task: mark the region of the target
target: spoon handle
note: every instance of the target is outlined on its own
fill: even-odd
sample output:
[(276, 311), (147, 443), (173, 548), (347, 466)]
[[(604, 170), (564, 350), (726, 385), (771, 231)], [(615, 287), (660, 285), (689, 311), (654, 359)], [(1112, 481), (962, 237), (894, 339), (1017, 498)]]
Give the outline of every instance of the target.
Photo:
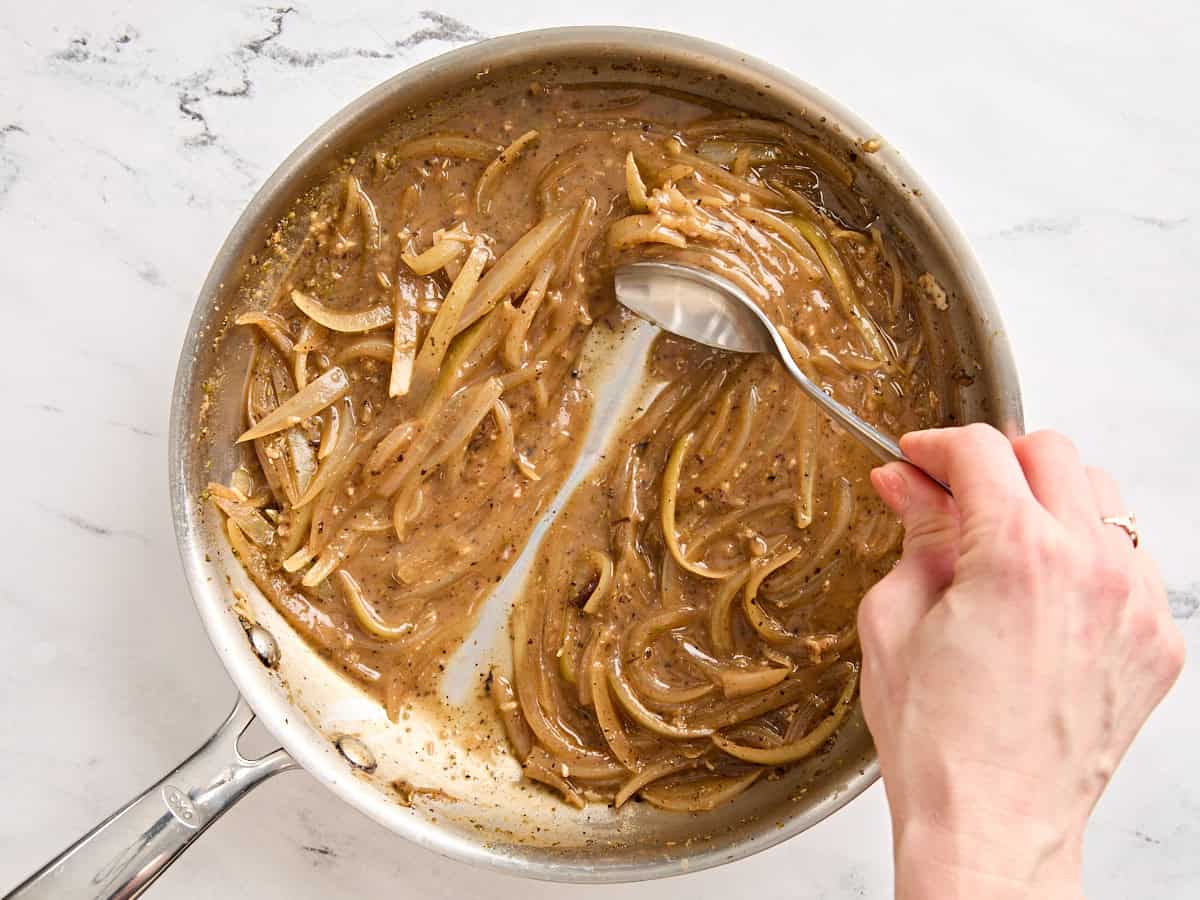
[(901, 450), (897, 442), (865, 421), (852, 411), (836, 401), (823, 391), (798, 367), (782, 341), (776, 338), (776, 347), (780, 360), (785, 368), (805, 393), (833, 419), (861, 443), (870, 449), (884, 462), (902, 461), (915, 468), (947, 492), (951, 493), (949, 486), (910, 460)]

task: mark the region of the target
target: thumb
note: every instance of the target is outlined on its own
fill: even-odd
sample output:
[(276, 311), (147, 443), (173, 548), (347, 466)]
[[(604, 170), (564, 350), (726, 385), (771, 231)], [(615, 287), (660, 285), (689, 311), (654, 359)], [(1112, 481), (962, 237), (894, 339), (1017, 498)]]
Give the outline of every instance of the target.
[(890, 463), (871, 471), (871, 481), (882, 500), (901, 520), (905, 529), (902, 556), (898, 564), (866, 594), (859, 610), (858, 623), (864, 654), (878, 656), (882, 665), (908, 641), (909, 636), (953, 579), (959, 553), (959, 514), (954, 500), (939, 487), (913, 467), (904, 463)]
[(959, 512), (954, 499), (914, 467), (905, 463), (894, 462), (872, 470), (871, 481), (884, 503), (901, 519), (904, 529), (902, 567), (913, 570), (913, 577), (918, 578), (928, 592), (940, 592), (952, 581), (959, 552)]

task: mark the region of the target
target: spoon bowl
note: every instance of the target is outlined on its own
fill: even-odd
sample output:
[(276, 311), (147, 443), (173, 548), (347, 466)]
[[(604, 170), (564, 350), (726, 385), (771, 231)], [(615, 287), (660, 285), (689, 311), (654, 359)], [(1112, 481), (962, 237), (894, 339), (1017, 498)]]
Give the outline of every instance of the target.
[(741, 353), (770, 353), (776, 356), (801, 389), (837, 423), (885, 462), (900, 461), (912, 465), (948, 492), (948, 486), (908, 460), (896, 442), (827, 394), (798, 367), (778, 330), (744, 291), (734, 283), (716, 274), (694, 266), (662, 261), (642, 261), (619, 267), (614, 274), (615, 295), (620, 303), (640, 317), (677, 336), (725, 351)]

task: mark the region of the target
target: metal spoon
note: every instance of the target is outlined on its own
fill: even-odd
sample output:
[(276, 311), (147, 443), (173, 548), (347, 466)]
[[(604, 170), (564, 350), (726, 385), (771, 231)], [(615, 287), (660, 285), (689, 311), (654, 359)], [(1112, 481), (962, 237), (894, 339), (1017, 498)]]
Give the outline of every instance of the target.
[(712, 347), (737, 353), (773, 353), (804, 392), (832, 418), (885, 462), (901, 461), (912, 465), (948, 492), (949, 487), (910, 461), (902, 452), (897, 443), (829, 396), (800, 370), (791, 356), (779, 332), (740, 287), (704, 269), (672, 262), (644, 261), (617, 268), (614, 278), (616, 297), (620, 303), (639, 316), (673, 334)]

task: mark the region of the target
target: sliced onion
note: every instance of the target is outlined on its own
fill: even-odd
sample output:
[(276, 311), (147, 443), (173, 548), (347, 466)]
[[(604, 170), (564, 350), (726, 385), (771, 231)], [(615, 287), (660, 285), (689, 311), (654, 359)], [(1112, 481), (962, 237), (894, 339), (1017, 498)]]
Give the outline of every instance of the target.
[(613, 585), (614, 566), (613, 561), (609, 555), (596, 550), (590, 550), (587, 554), (588, 561), (597, 569), (598, 579), (596, 586), (589, 596), (583, 607), (583, 612), (592, 615), (597, 613), (601, 605), (611, 592)]
[[(537, 745), (523, 764), (523, 773), (527, 777), (552, 787), (560, 792), (566, 802), (577, 808), (583, 808), (586, 802), (579, 792), (556, 767), (556, 761), (549, 753)], [(557, 763), (557, 766), (565, 767), (564, 763)]]
[(498, 144), (458, 135), (432, 135), (407, 141), (396, 147), (394, 151), (395, 156), (400, 159), (422, 159), (438, 157), (460, 158), (476, 160), (490, 160), (500, 149)]
[(754, 182), (733, 174), (720, 166), (709, 162), (701, 157), (683, 150), (676, 142), (668, 142), (668, 152), (680, 162), (691, 167), (704, 178), (736, 195), (747, 194), (753, 199), (769, 207), (776, 207), (780, 205), (780, 197), (772, 191)]
[(804, 640), (802, 636), (793, 633), (760, 606), (752, 593), (748, 589), (743, 592), (743, 611), (747, 621), (763, 640), (768, 643), (783, 647), (793, 647)]
[(460, 239), (453, 237), (444, 237), (441, 241), (436, 241), (426, 250), (418, 254), (406, 252), (400, 255), (402, 260), (416, 275), (429, 275), (443, 268), (464, 253), (467, 245)]
[(353, 197), (353, 201), (362, 218), (365, 237), (365, 243), (368, 249), (378, 250), (381, 245), (382, 231), (377, 211), (373, 202), (362, 186), (357, 177), (351, 175), (348, 180), (348, 193)]
[(512, 369), (516, 369), (521, 365), (525, 352), (525, 339), (538, 310), (546, 296), (548, 284), (555, 269), (555, 264), (551, 258), (547, 258), (535, 276), (518, 309), (516, 317), (505, 339), (502, 352), (505, 363)]
[(609, 661), (609, 683), (616, 698), (629, 716), (635, 721), (650, 730), (665, 737), (680, 740), (687, 740), (711, 735), (714, 729), (701, 726), (674, 725), (646, 707), (634, 692), (623, 673), (619, 654), (613, 652)]
[(810, 600), (816, 595), (825, 591), (844, 566), (845, 560), (844, 556), (837, 556), (822, 565), (819, 571), (797, 586), (788, 589), (763, 586), (764, 593), (770, 601), (782, 608), (792, 608), (806, 600)]
[(394, 641), (412, 632), (416, 628), (412, 622), (405, 622), (397, 626), (388, 625), (367, 602), (361, 588), (351, 574), (344, 569), (338, 569), (335, 574), (344, 599), (360, 625), (371, 634), (384, 640)]
[(632, 208), (636, 212), (645, 212), (647, 208), (648, 198), (646, 186), (642, 178), (632, 151), (627, 154), (625, 165), (625, 175), (627, 195)]
[(796, 483), (795, 524), (797, 528), (802, 529), (809, 527), (813, 520), (813, 491), (816, 478), (818, 443), (820, 419), (816, 405), (805, 398), (798, 400), (802, 407), (800, 431), (800, 446), (797, 454)]
[(443, 463), (467, 443), (471, 436), (491, 413), (502, 392), (502, 385), (498, 378), (493, 377), (463, 390), (461, 405), (451, 401), (446, 408), (446, 415), (437, 432), (443, 438), (424, 459), (417, 460), (423, 468), (431, 470)]
[(676, 527), (676, 501), (683, 460), (694, 433), (689, 431), (678, 439), (672, 449), (662, 476), (662, 492), (660, 504), (661, 522), (663, 537), (668, 549), (676, 564), (687, 571), (704, 578), (717, 579), (724, 579), (736, 574), (738, 570), (734, 568), (719, 570), (688, 560), (679, 542)]
[(501, 301), (532, 281), (538, 264), (564, 235), (575, 211), (567, 211), (548, 216), (527, 232), (506, 252), (501, 256), (482, 280), (458, 322), (455, 333), (461, 332), (489, 312)]
[(335, 483), (352, 465), (356, 457), (358, 429), (354, 414), (353, 403), (348, 397), (342, 405), (339, 415), (338, 439), (333, 449), (321, 464), (307, 491), (295, 503), (295, 507), (303, 507), (317, 498), (326, 487)]
[(754, 143), (739, 144), (731, 141), (713, 139), (704, 141), (697, 149), (697, 154), (708, 161), (721, 165), (732, 165), (737, 162), (740, 154), (746, 154), (747, 162), (752, 165), (778, 161), (782, 154), (780, 148), (775, 145)]
[(399, 424), (377, 443), (366, 460), (366, 472), (371, 478), (382, 473), (387, 465), (395, 462), (394, 458), (411, 441), (421, 424), (418, 420), (410, 419)]
[(362, 338), (347, 345), (337, 354), (335, 360), (339, 366), (358, 358), (363, 357), (383, 361), (389, 361), (393, 358), (394, 346), (393, 341), (380, 336)]
[(682, 687), (669, 685), (659, 679), (654, 673), (650, 672), (643, 659), (630, 663), (629, 670), (632, 678), (637, 680), (636, 691), (643, 697), (648, 706), (672, 710), (694, 702), (713, 693), (716, 687), (710, 683), (703, 683)]
[(337, 445), (340, 419), (337, 405), (333, 405), (328, 408), (323, 419), (317, 455), (318, 460), (324, 460)]
[(852, 707), (853, 696), (857, 683), (858, 670), (854, 670), (831, 713), (806, 735), (798, 740), (773, 748), (759, 748), (738, 744), (716, 733), (712, 737), (713, 743), (724, 752), (740, 760), (766, 766), (784, 765), (796, 762), (814, 752), (834, 734)]
[(432, 389), (464, 309), (480, 283), (480, 277), (489, 257), (489, 251), (480, 244), (471, 250), (466, 262), (448, 292), (417, 354), (413, 367), (409, 392), (415, 403), (423, 402)]
[(304, 587), (313, 588), (325, 581), (342, 563), (346, 559), (358, 551), (367, 536), (345, 528), (324, 546), (314, 564), (302, 578), (301, 583)]
[(388, 305), (382, 304), (363, 311), (351, 312), (334, 311), (302, 292), (293, 289), (291, 296), (293, 303), (303, 312), (317, 323), (339, 333), (360, 333), (387, 326), (393, 322), (393, 309)]
[[(839, 477), (833, 487), (833, 506), (829, 530), (823, 538), (820, 544), (799, 570), (776, 575), (772, 587), (779, 594), (797, 589), (807, 582), (818, 568), (824, 568), (830, 563), (849, 530), (855, 507), (852, 487), (847, 479)], [(747, 588), (747, 593), (752, 596), (766, 576), (778, 567), (772, 565), (769, 571), (765, 569), (759, 571)], [(788, 598), (776, 601), (781, 607), (788, 608), (799, 602), (804, 595), (796, 594)]]
[(227, 486), (217, 482), (209, 482), (206, 489), (212, 497), (221, 498), (238, 503), (243, 503), (247, 500), (248, 494), (239, 490), (235, 487)]
[(415, 287), (406, 278), (398, 278), (394, 293), (394, 329), (388, 392), (390, 397), (403, 396), (408, 392), (417, 351), (419, 322), (418, 299)]
[(664, 225), (657, 216), (648, 214), (627, 216), (613, 223), (609, 228), (607, 237), (609, 248), (615, 252), (646, 243), (660, 243), (679, 248), (686, 248), (687, 240), (681, 233)]
[(727, 802), (751, 786), (763, 774), (764, 769), (757, 769), (740, 776), (713, 776), (699, 780), (676, 784), (651, 785), (642, 789), (641, 796), (654, 806), (671, 811), (690, 812), (709, 811)]
[(661, 610), (648, 617), (640, 618), (627, 633), (625, 658), (631, 660), (643, 657), (644, 650), (665, 633), (689, 624), (694, 620), (698, 613), (697, 608), (685, 606)]
[(693, 723), (709, 727), (714, 731), (756, 718), (796, 702), (812, 691), (814, 668), (807, 668), (785, 680), (772, 689), (743, 697), (699, 713), (693, 717)]
[(533, 748), (533, 734), (521, 714), (516, 694), (509, 680), (505, 676), (492, 672), (488, 681), (488, 691), (495, 704), (516, 759), (523, 763), (528, 757)]
[(731, 667), (722, 669), (718, 676), (721, 682), (723, 691), (727, 698), (739, 697), (772, 688), (787, 678), (792, 669), (787, 668), (764, 668), (744, 669)]
[[(308, 546), (303, 546), (283, 560), (281, 565), (284, 570), (290, 573), (294, 573), (302, 569), (310, 563), (316, 557), (317, 553), (314, 549)], [(308, 510), (312, 507), (304, 507)]]
[(619, 808), (634, 795), (653, 782), (658, 780), (700, 766), (700, 760), (675, 757), (668, 757), (645, 766), (641, 771), (634, 775), (619, 788), (614, 799), (614, 807)]
[(566, 610), (563, 626), (563, 636), (556, 654), (560, 675), (567, 682), (573, 685), (577, 684), (577, 671), (579, 667), (580, 647), (580, 627), (575, 614), (572, 610)]
[[(613, 755), (621, 764), (632, 771), (637, 767), (637, 753), (613, 705), (611, 696), (606, 680), (606, 667), (602, 657), (597, 653), (593, 658), (589, 667), (583, 674), (590, 684), (592, 704), (598, 726), (604, 739)], [(609, 639), (607, 635), (601, 641)]]
[(527, 458), (519, 449), (514, 455), (514, 459), (517, 469), (528, 479), (535, 482), (540, 481), (541, 477), (532, 461)]
[(868, 310), (860, 303), (853, 283), (836, 249), (831, 243), (821, 227), (799, 216), (790, 216), (784, 219), (763, 210), (747, 206), (740, 206), (737, 211), (738, 215), (755, 224), (769, 228), (802, 253), (815, 252), (832, 285), (841, 310), (860, 335), (871, 356), (884, 366), (891, 366), (896, 355), (887, 338), (875, 323)]
[(235, 320), (236, 325), (253, 325), (258, 327), (273, 345), (285, 356), (291, 356), (294, 348), (293, 342), (287, 333), (287, 324), (282, 317), (275, 314), (262, 312), (249, 312), (238, 316)]
[[(502, 388), (498, 378), (490, 378), (485, 381), (464, 389), (452, 397), (434, 422), (427, 422), (417, 433), (401, 461), (391, 468), (380, 481), (377, 490), (382, 496), (392, 497), (406, 484), (418, 467), (430, 472), (466, 441), (489, 413)], [(396, 497), (396, 510), (400, 512), (406, 508), (403, 497)]]
[(237, 525), (246, 536), (258, 546), (267, 546), (273, 543), (275, 538), (275, 530), (267, 519), (256, 509), (246, 503), (232, 500), (212, 494), (213, 502), (228, 518)]
[(713, 648), (721, 655), (733, 653), (733, 601), (750, 576), (750, 566), (746, 565), (737, 575), (730, 576), (721, 586), (708, 612), (708, 634), (713, 642)]
[(238, 438), (239, 443), (264, 437), (294, 426), (323, 410), (346, 394), (350, 388), (349, 380), (341, 368), (333, 367), (274, 409)]
[(539, 137), (539, 132), (535, 130), (529, 130), (517, 138), (496, 156), (486, 168), (480, 177), (476, 186), (475, 197), (476, 208), (482, 213), (490, 212), (490, 200), (488, 196), (493, 182), (505, 172), (513, 164), (524, 148), (534, 141)]
[(317, 470), (317, 458), (311, 445), (302, 431), (296, 426), (285, 431), (286, 440), (298, 494), (302, 496), (310, 485)]
[(855, 175), (848, 165), (813, 139), (797, 133), (795, 129), (781, 122), (761, 119), (735, 117), (710, 120), (688, 128), (686, 133), (691, 137), (703, 137), (709, 135), (746, 135), (774, 141), (797, 150), (808, 157), (848, 187), (852, 184)]

